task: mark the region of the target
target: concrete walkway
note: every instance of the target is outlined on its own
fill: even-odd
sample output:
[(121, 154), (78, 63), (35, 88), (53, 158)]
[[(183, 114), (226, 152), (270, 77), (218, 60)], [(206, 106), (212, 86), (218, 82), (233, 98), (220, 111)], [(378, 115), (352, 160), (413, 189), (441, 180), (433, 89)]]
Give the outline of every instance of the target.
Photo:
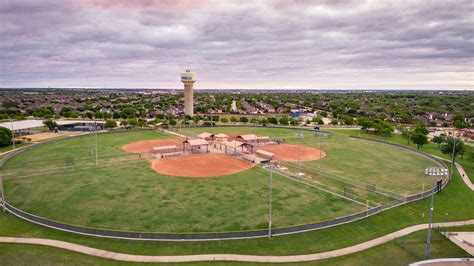
[[(464, 170), (461, 164), (460, 164), (456, 162), (455, 163), (456, 168), (461, 176), (461, 177), (464, 182), (468, 187), (469, 188), (474, 191), (474, 185), (471, 181), (467, 174)], [(446, 159), (438, 156), (432, 155), (433, 156), (441, 160), (451, 163), (451, 160)]]
[(457, 163), (455, 163), (457, 169), (466, 185), (472, 190), (474, 191), (474, 185), (471, 181), (467, 174), (464, 170), (461, 164)]
[[(171, 256), (152, 256), (125, 254), (102, 250), (62, 241), (46, 239), (30, 238), (4, 237), (0, 237), (0, 243), (33, 244), (43, 245), (65, 249), (93, 256), (121, 261), (138, 262), (187, 262), (210, 261), (229, 261), (252, 262), (277, 263), (285, 263), (311, 261), (326, 259), (342, 256), (358, 252), (386, 243), (395, 239), (412, 233), (421, 230), (428, 228), (428, 224), (421, 224), (408, 227), (392, 233), (352, 246), (331, 251), (302, 255), (278, 256), (245, 255), (233, 254), (215, 254), (193, 255)], [(434, 223), (433, 227), (441, 226), (446, 227), (469, 225), (474, 225), (474, 219), (472, 220), (443, 223)]]
[(474, 256), (474, 232), (447, 232), (443, 234), (453, 242), (457, 245), (463, 249), (472, 256)]

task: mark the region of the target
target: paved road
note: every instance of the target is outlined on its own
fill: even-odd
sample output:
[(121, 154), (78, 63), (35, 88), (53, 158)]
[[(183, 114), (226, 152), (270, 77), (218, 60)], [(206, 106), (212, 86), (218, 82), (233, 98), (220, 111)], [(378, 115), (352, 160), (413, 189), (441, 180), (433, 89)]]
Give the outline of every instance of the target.
[[(420, 230), (426, 229), (429, 224), (421, 224), (408, 227), (392, 233), (352, 246), (336, 250), (318, 253), (302, 255), (282, 256), (268, 256), (250, 255), (228, 254), (215, 254), (193, 255), (171, 256), (150, 256), (126, 254), (102, 250), (62, 241), (46, 239), (32, 238), (0, 237), (0, 243), (34, 244), (43, 245), (65, 249), (93, 256), (121, 261), (138, 262), (187, 262), (210, 261), (231, 261), (252, 262), (285, 263), (311, 261), (319, 260), (337, 257), (362, 251), (393, 240), (393, 239), (407, 235)], [(443, 223), (437, 223), (433, 224), (434, 227), (439, 226), (451, 226), (474, 225), (474, 219), (472, 220)]]

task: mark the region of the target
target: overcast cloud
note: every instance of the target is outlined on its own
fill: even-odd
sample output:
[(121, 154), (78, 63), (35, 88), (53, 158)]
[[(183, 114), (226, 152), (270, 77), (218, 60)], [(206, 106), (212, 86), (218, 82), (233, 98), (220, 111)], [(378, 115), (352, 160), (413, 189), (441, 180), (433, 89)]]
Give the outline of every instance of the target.
[(188, 68), (197, 72), (198, 80), (195, 86), (199, 88), (439, 88), (474, 89), (474, 0), (402, 1), (375, 0), (265, 1), (223, 1), (82, 0), (71, 1), (51, 0), (0, 0), (0, 87), (125, 87), (180, 88), (179, 73)]

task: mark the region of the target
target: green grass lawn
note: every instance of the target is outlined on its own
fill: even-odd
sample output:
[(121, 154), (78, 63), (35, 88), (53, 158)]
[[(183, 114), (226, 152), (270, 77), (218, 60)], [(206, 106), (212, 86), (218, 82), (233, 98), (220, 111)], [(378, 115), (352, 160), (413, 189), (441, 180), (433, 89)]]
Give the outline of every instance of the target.
[[(243, 127), (238, 126), (236, 127), (231, 126), (227, 127), (206, 127), (188, 128), (184, 128), (180, 131), (186, 132), (190, 132), (195, 134), (199, 134), (203, 132), (206, 132), (215, 134), (219, 133), (230, 134), (255, 134), (265, 136), (269, 136), (273, 138), (279, 137), (290, 138), (295, 138), (295, 135), (298, 133), (304, 134), (304, 137), (308, 137), (313, 136), (313, 132), (302, 130), (273, 128), (267, 127), (251, 127), (253, 126)], [(179, 128), (177, 131), (180, 132)]]
[[(337, 133), (376, 139), (397, 143), (415, 149), (418, 147), (410, 141), (409, 145), (406, 139), (402, 138), (400, 134), (392, 134), (388, 137), (365, 133), (360, 130), (347, 130), (327, 129), (327, 131)], [(465, 155), (463, 159), (462, 157), (457, 155), (456, 162), (461, 163), (464, 169), (468, 175), (471, 181), (474, 183), (474, 160)], [(451, 160), (451, 154), (443, 154), (438, 147), (438, 144), (432, 143), (430, 142), (429, 144), (425, 145), (420, 150), (443, 158)]]
[[(420, 231), (411, 234), (404, 237), (358, 253), (330, 259), (300, 263), (291, 263), (297, 265), (400, 265), (406, 265), (420, 260), (420, 255), (424, 254), (425, 243), (426, 239), (426, 231)], [(116, 261), (85, 255), (61, 249), (43, 246), (20, 244), (0, 244), (0, 248), (2, 251), (2, 256), (0, 256), (0, 265), (58, 265), (123, 265), (142, 265), (142, 263), (136, 263)], [(438, 258), (454, 257), (461, 258), (470, 256), (466, 252), (444, 237), (433, 231), (431, 245), (431, 258)], [(202, 262), (200, 263), (184, 263), (178, 265), (206, 265), (210, 264), (217, 265), (261, 265), (263, 264), (236, 262)], [(146, 265), (159, 265), (159, 263), (152, 263)]]
[[(271, 239), (264, 238), (233, 241), (215, 241), (195, 243), (185, 242), (165, 242), (131, 241), (95, 238), (67, 233), (50, 229), (27, 222), (8, 214), (0, 213), (0, 235), (7, 236), (41, 237), (62, 240), (113, 251), (137, 254), (160, 255), (217, 253), (258, 254), (270, 254), (277, 255), (302, 254), (325, 251), (345, 247), (375, 238), (411, 225), (428, 222), (428, 213), (430, 198), (421, 200), (391, 209), (367, 218), (347, 224), (315, 231), (299, 234), (278, 237)], [(443, 191), (435, 196), (435, 209), (433, 216), (434, 222), (474, 219), (474, 193), (465, 186), (457, 173), (454, 177)]]
[[(152, 170), (148, 161), (141, 160), (126, 164), (116, 164), (112, 166), (95, 168), (93, 160), (89, 158), (90, 168), (61, 173), (27, 176), (26, 171), (36, 170), (39, 165), (61, 163), (56, 157), (64, 150), (75, 158), (85, 156), (89, 151), (95, 136), (65, 140), (37, 147), (24, 152), (7, 163), (4, 171), (10, 173), (18, 173), (16, 178), (7, 176), (5, 182), (6, 198), (10, 204), (30, 213), (50, 219), (68, 223), (101, 228), (157, 232), (222, 231), (261, 229), (267, 228), (268, 214), (268, 196), (269, 172), (257, 167), (233, 175), (208, 179), (196, 179), (161, 175)], [(275, 174), (273, 182), (273, 227), (279, 227), (327, 220), (364, 210), (363, 206), (304, 185)], [(99, 154), (106, 156), (117, 154), (127, 154), (119, 150), (121, 146), (134, 140), (169, 137), (152, 131), (136, 131), (132, 132), (99, 135)]]
[[(327, 153), (327, 157), (322, 159), (322, 169), (329, 173), (367, 183), (375, 184), (379, 187), (392, 191), (399, 194), (408, 195), (422, 192), (423, 188), (426, 190), (433, 185), (432, 179), (424, 174), (424, 169), (434, 165), (434, 162), (422, 156), (393, 146), (361, 140), (351, 139), (344, 136), (334, 136), (332, 137), (324, 137), (322, 143), (322, 150)], [(313, 136), (313, 132), (284, 129), (279, 129), (260, 127), (237, 128), (231, 127), (219, 127), (217, 128), (194, 128), (185, 130), (195, 133), (207, 132), (212, 133), (240, 134), (249, 133), (274, 137), (288, 138), (286, 143), (293, 144), (298, 144), (299, 140), (295, 139), (295, 134), (300, 132), (304, 134), (302, 145), (313, 147), (319, 149), (319, 139)], [(304, 163), (308, 166), (319, 167), (318, 161)], [(353, 132), (349, 130), (343, 130), (346, 131)]]
[[(0, 213), (0, 235), (5, 236), (34, 237), (56, 239), (112, 251), (135, 254), (158, 255), (219, 253), (278, 255), (303, 254), (326, 251), (345, 247), (360, 243), (415, 224), (427, 223), (430, 198), (421, 200), (404, 205), (355, 222), (315, 231), (292, 235), (277, 237), (271, 239), (265, 238), (229, 241), (189, 242), (166, 242), (132, 241), (96, 238), (68, 233), (50, 229), (21, 220), (10, 214)], [(435, 206), (433, 217), (434, 222), (474, 219), (474, 193), (467, 188), (457, 173), (451, 181), (443, 191), (435, 196)], [(394, 243), (388, 243), (369, 250), (355, 254), (323, 262), (329, 264), (349, 264), (353, 265), (370, 264), (404, 265), (417, 260), (398, 248), (392, 249)], [(451, 252), (452, 245), (440, 250)], [(440, 257), (451, 256), (459, 256), (456, 254), (441, 254)], [(426, 239), (426, 232), (421, 232), (421, 239)], [(52, 250), (47, 250), (43, 252), (51, 255)], [(310, 265), (314, 265), (320, 262), (311, 262)], [(40, 262), (40, 253), (36, 253)], [(99, 264), (94, 261), (90, 263)]]
[[(13, 150), (13, 145), (8, 145), (10, 146), (6, 146), (0, 147), (0, 153), (3, 153), (8, 151)], [(17, 144), (16, 143), (15, 148), (18, 148), (32, 144), (30, 143), (22, 142), (24, 143)]]

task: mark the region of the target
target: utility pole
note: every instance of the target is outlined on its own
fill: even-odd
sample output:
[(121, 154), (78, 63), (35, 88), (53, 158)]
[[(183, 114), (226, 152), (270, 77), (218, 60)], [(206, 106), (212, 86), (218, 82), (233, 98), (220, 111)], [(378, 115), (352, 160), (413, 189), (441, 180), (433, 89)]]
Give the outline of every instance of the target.
[(272, 235), (271, 235), (272, 217), (272, 180), (273, 168), (274, 167), (270, 166), (270, 176), (269, 193), (269, 217), (268, 234), (268, 235), (270, 239)]

